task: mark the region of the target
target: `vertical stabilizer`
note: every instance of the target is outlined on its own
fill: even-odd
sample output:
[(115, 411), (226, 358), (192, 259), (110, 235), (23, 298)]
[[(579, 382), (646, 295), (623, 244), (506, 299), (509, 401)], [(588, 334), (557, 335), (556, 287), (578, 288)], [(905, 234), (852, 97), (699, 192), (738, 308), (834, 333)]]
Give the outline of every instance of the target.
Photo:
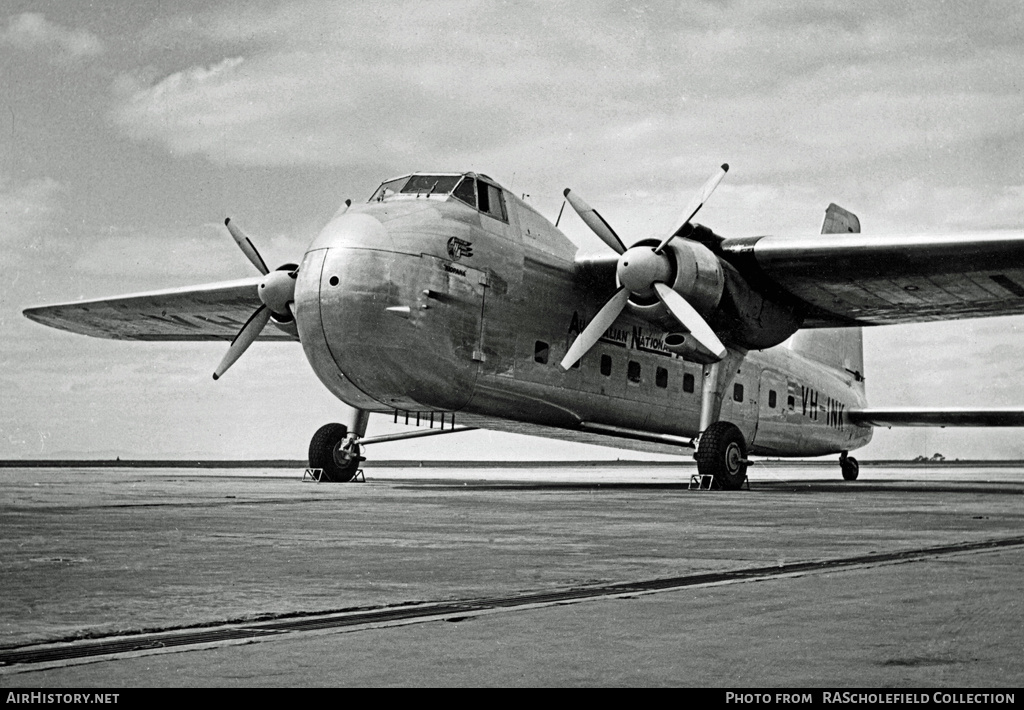
[[(790, 348), (808, 358), (853, 375), (859, 387), (863, 392), (863, 344), (861, 328), (835, 328), (833, 329), (808, 329), (798, 331), (791, 339)], [(860, 223), (856, 215), (832, 203), (827, 208), (821, 230), (822, 234), (860, 233)]]

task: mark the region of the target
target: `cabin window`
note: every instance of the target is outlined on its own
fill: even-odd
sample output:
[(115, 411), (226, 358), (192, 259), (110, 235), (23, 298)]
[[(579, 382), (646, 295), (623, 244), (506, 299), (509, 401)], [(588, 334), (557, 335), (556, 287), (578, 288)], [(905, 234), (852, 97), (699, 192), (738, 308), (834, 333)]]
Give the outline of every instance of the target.
[(788, 407), (790, 411), (796, 410), (795, 409), (795, 400), (794, 396), (790, 395), (787, 400)]
[(607, 376), (611, 376), (612, 366), (612, 358), (608, 355), (602, 355), (600, 363), (600, 371), (602, 375)]
[(458, 186), (453, 193), (455, 197), (475, 208), (477, 207), (476, 190), (475, 179), (467, 176)]
[(641, 380), (641, 368), (640, 363), (633, 361), (628, 361), (627, 372), (627, 378), (630, 383), (636, 384), (640, 384)]
[(773, 390), (769, 390), (768, 404), (770, 408), (776, 408), (777, 402), (777, 393)]
[(663, 389), (668, 387), (668, 373), (667, 369), (661, 367), (657, 367), (656, 372), (656, 376), (655, 383), (658, 388), (663, 388)]
[(549, 357), (549, 345), (545, 342), (539, 340), (535, 342), (535, 346), (534, 359), (536, 363), (547, 364)]
[(507, 222), (507, 215), (501, 189), (478, 180), (478, 189), (479, 209), (483, 212), (496, 219)]
[(744, 388), (742, 384), (736, 382), (733, 389), (733, 397), (734, 401), (738, 402), (742, 402), (744, 397)]
[(695, 382), (693, 374), (689, 373), (685, 373), (683, 379), (683, 391), (687, 393), (694, 393)]

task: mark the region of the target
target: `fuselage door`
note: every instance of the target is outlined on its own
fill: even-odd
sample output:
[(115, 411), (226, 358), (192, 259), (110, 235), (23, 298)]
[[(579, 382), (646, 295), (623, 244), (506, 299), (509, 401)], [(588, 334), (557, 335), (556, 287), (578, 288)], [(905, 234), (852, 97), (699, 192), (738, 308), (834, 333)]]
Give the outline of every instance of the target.
[(757, 444), (775, 448), (784, 435), (786, 430), (787, 404), (787, 379), (782, 375), (769, 369), (761, 372), (758, 402), (758, 420), (756, 432)]

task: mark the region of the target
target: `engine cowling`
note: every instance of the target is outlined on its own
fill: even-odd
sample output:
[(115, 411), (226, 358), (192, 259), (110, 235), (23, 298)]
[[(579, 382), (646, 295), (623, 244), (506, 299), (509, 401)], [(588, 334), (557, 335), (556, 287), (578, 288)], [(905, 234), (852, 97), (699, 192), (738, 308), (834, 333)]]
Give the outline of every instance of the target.
[[(664, 247), (662, 253), (664, 265), (660, 280), (682, 296), (703, 316), (708, 317), (717, 309), (725, 289), (725, 277), (720, 259), (703, 244), (685, 239), (675, 239)], [(631, 291), (627, 307), (634, 313), (669, 330), (678, 329), (678, 324), (664, 304), (652, 293)], [(659, 242), (653, 239), (639, 241), (629, 251), (645, 248), (655, 249)], [(621, 284), (628, 287), (622, 272), (622, 259), (617, 274)]]

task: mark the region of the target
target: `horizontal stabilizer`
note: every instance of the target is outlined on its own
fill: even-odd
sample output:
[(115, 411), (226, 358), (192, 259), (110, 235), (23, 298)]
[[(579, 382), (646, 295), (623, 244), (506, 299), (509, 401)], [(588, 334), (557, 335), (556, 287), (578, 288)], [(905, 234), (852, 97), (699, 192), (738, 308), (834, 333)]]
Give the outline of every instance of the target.
[[(158, 341), (232, 341), (262, 303), (258, 295), (258, 287), (264, 277), (258, 276), (239, 280), (30, 308), (23, 311), (27, 318), (47, 326), (95, 337), (125, 340)], [(297, 340), (296, 336), (275, 328), (267, 328), (259, 335), (259, 340)]]
[(882, 427), (905, 426), (932, 427), (1024, 427), (1024, 409), (998, 408), (994, 409), (906, 408), (860, 408), (847, 410), (848, 422), (858, 425)]

